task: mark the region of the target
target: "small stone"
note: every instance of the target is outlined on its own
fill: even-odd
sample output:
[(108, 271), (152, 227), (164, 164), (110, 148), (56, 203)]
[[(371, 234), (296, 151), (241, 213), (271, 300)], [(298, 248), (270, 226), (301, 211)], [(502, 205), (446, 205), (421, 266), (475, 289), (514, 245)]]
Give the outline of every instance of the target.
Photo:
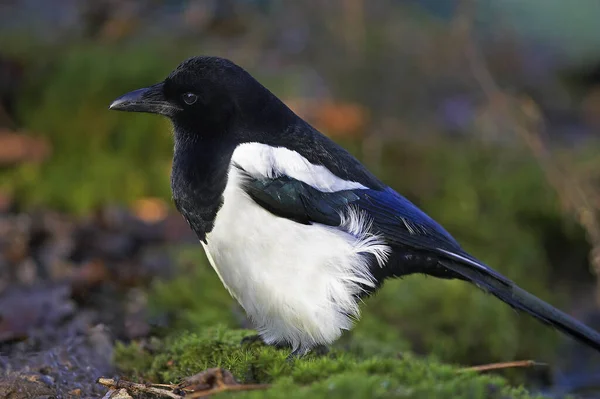
[(33, 285), (36, 281), (38, 277), (37, 268), (35, 262), (31, 258), (27, 258), (16, 267), (16, 277), (18, 282), (24, 285), (29, 286)]
[(119, 390), (114, 389), (110, 389), (102, 399), (133, 399), (131, 395), (128, 393), (126, 389), (123, 388)]

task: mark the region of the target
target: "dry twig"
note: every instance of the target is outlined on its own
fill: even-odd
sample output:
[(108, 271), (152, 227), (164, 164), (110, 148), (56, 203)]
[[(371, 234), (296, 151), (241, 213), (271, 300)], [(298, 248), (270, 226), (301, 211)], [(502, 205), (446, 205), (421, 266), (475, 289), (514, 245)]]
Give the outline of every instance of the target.
[(459, 372), (464, 372), (477, 371), (479, 372), (512, 368), (534, 367), (539, 366), (546, 366), (546, 363), (539, 363), (532, 360), (524, 360), (520, 361), (515, 361), (496, 363), (487, 364), (460, 369)]
[(97, 382), (100, 384), (110, 388), (112, 390), (119, 390), (124, 389), (129, 392), (147, 393), (155, 395), (161, 397), (166, 397), (174, 399), (182, 399), (183, 397), (172, 392), (172, 391), (155, 387), (151, 385), (136, 383), (124, 380), (119, 380), (104, 378), (99, 378)]
[(241, 391), (267, 389), (270, 385), (266, 384), (239, 384), (228, 370), (220, 368), (212, 368), (187, 378), (175, 387), (174, 392), (185, 392), (185, 398), (196, 398), (205, 397), (214, 394), (227, 391)]
[(215, 394), (228, 391), (243, 391), (265, 389), (271, 385), (265, 384), (239, 384), (228, 370), (217, 368), (211, 368), (187, 378), (177, 385), (161, 384), (144, 384), (136, 383), (124, 380), (119, 380), (104, 378), (100, 378), (97, 382), (110, 388), (110, 391), (106, 394), (105, 398), (112, 398), (123, 390), (127, 393), (142, 393), (151, 394), (161, 397), (167, 397), (173, 399), (191, 399), (205, 397)]

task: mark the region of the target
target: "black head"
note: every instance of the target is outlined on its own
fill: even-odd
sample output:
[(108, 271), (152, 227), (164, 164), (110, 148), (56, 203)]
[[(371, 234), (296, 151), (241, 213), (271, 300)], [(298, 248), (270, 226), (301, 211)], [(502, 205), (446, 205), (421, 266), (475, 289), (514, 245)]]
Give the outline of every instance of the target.
[(272, 94), (243, 69), (232, 62), (223, 58), (202, 56), (189, 59), (180, 64), (164, 81), (149, 87), (133, 91), (118, 98), (110, 105), (110, 109), (124, 111), (154, 113), (169, 117), (174, 123), (176, 132), (209, 135), (216, 134), (231, 130), (234, 125), (246, 123), (247, 115), (255, 115), (260, 106), (271, 99)]

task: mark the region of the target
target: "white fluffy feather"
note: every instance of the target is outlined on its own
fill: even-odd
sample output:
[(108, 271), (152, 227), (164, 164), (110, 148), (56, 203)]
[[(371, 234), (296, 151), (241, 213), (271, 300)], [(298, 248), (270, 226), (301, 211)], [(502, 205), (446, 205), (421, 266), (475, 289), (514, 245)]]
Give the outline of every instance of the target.
[[(256, 204), (240, 187), (242, 177), (236, 167), (230, 167), (223, 205), (216, 217), (214, 228), (207, 236), (206, 252), (210, 261), (224, 284), (245, 310), (266, 343), (290, 343), (295, 350), (305, 351), (316, 345), (331, 343), (339, 337), (343, 330), (352, 328), (352, 319), (359, 316), (357, 297), (363, 286), (374, 286), (375, 282), (369, 270), (369, 259), (373, 257), (383, 267), (390, 251), (381, 238), (370, 233), (371, 223), (365, 215), (352, 207), (346, 211), (338, 228), (317, 224), (303, 225), (284, 218), (277, 217)], [(251, 147), (241, 145), (241, 154), (236, 150), (233, 161), (249, 172), (273, 176), (285, 173), (323, 190), (328, 190), (355, 187), (358, 183), (344, 181), (327, 170), (328, 174), (293, 151), (279, 149), (271, 150), (262, 145)], [(253, 148), (254, 156), (249, 152)]]

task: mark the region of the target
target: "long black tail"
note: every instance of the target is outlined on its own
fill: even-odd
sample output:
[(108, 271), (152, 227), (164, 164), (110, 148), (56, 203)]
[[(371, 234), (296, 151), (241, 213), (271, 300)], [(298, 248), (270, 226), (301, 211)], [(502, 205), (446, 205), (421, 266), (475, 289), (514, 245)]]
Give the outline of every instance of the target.
[(470, 264), (452, 260), (439, 260), (440, 264), (468, 281), (476, 285), (485, 291), (490, 293), (514, 308), (527, 313), (544, 323), (549, 325), (600, 351), (600, 334), (596, 331), (522, 289), (509, 280), (504, 278), (491, 269), (477, 268)]

